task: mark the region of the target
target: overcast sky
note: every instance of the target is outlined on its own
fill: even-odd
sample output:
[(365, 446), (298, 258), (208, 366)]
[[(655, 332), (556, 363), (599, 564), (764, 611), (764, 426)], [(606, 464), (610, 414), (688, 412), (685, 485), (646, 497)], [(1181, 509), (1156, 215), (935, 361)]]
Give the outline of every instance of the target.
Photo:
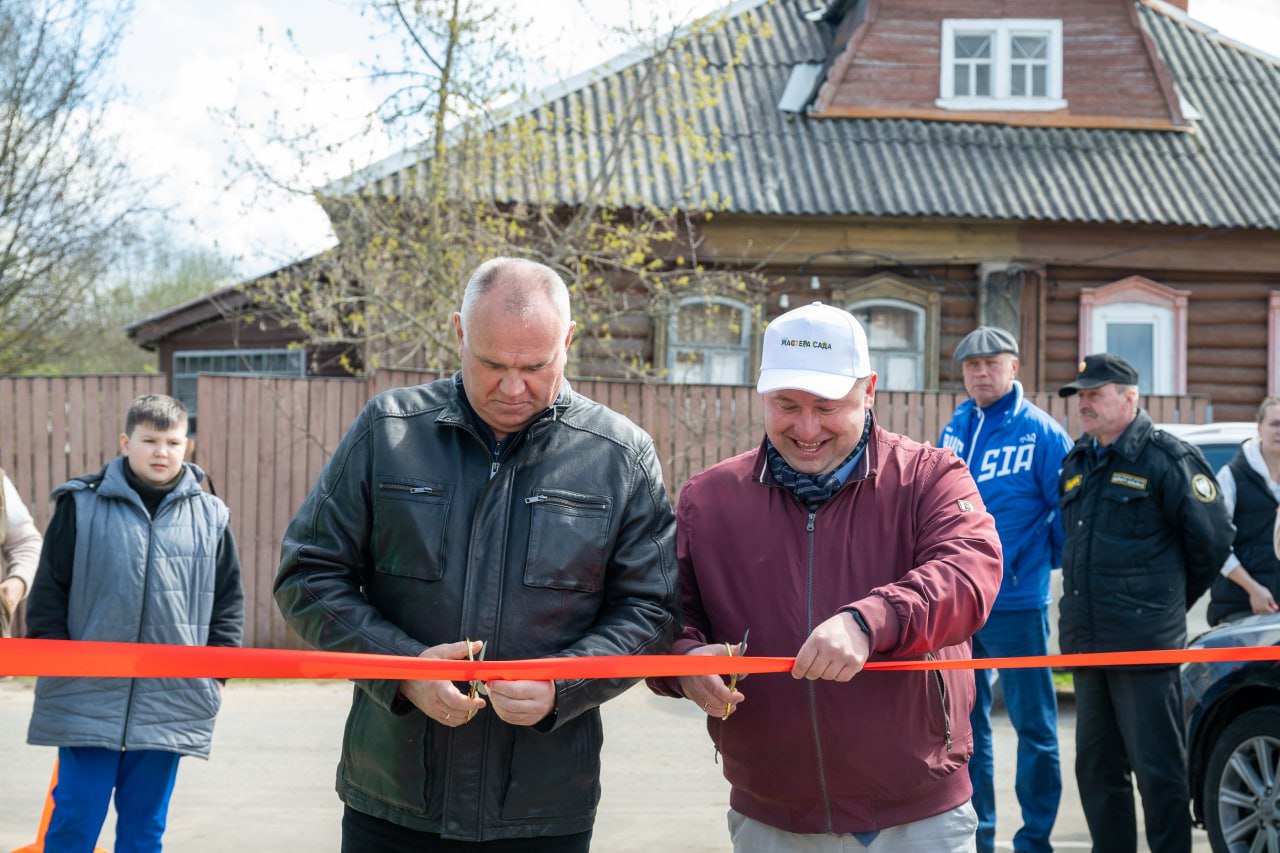
[[(215, 248), (236, 261), (241, 275), (254, 276), (326, 247), (332, 240), (324, 215), (312, 200), (234, 175), (233, 156), (257, 158), (282, 175), (297, 171), (286, 153), (267, 144), (264, 129), (272, 117), (291, 129), (319, 119), (333, 139), (347, 139), (360, 129), (377, 96), (362, 78), (362, 63), (380, 49), (378, 21), (359, 14), (355, 0), (226, 0), (217, 4), (187, 0), (136, 0), (136, 10), (117, 59), (118, 78), (129, 96), (113, 113), (114, 127), (140, 176), (158, 181), (157, 204), (173, 207), (173, 232), (178, 239)], [(545, 63), (547, 82), (593, 67), (625, 47), (609, 35), (608, 26), (625, 22), (633, 7), (667, 23), (679, 23), (724, 4), (718, 0), (591, 0), (587, 16), (576, 0), (507, 0), (512, 7), (538, 13), (537, 24), (521, 34), (531, 54)], [(1280, 56), (1280, 0), (1191, 0), (1190, 15), (1230, 36)], [(302, 175), (302, 181), (314, 187), (395, 152), (400, 146), (378, 133), (337, 151)], [(235, 109), (254, 129), (235, 128), (227, 115)]]

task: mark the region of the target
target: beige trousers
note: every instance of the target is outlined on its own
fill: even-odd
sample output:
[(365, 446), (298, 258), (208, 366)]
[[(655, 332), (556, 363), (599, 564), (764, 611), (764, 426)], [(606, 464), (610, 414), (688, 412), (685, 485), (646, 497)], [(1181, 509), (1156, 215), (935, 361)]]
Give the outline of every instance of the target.
[(938, 815), (903, 825), (882, 830), (865, 844), (852, 834), (801, 834), (786, 832), (747, 817), (731, 809), (728, 813), (729, 830), (735, 853), (864, 853), (976, 853), (977, 818), (971, 803), (967, 803)]

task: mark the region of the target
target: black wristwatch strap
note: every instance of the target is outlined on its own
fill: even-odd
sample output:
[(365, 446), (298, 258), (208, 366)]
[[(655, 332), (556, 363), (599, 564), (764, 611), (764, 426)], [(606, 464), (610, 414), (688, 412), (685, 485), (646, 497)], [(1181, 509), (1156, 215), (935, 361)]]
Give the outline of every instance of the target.
[(869, 637), (871, 636), (871, 630), (863, 615), (855, 608), (852, 607), (842, 608), (842, 612), (850, 613), (854, 620), (864, 633)]

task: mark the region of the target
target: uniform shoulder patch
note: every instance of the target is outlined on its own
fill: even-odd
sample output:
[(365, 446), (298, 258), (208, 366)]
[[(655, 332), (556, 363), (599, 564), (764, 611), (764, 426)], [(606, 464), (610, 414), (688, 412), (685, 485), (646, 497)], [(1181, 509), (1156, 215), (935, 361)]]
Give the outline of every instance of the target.
[(958, 507), (961, 512), (970, 512), (974, 511), (974, 505), (966, 500), (960, 499), (956, 501)]
[(1082, 475), (1076, 474), (1069, 478), (1065, 483), (1063, 487), (1063, 492), (1065, 493), (1073, 490), (1079, 486), (1082, 481)]
[(1191, 490), (1196, 499), (1203, 503), (1211, 503), (1218, 497), (1218, 488), (1216, 482), (1210, 477), (1202, 473), (1196, 473), (1191, 480)]

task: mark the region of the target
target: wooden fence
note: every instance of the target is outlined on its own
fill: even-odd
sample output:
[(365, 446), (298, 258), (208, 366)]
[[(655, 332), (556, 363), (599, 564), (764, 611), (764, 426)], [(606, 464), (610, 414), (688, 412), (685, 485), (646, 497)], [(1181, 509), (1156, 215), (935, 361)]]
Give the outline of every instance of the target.
[[(382, 371), (360, 379), (293, 379), (203, 375), (198, 379), (199, 433), (193, 459), (209, 473), (214, 487), (231, 509), (233, 530), (240, 550), (246, 596), (246, 645), (281, 648), (298, 646), (276, 611), (271, 592), (283, 532), (336, 445), (369, 397), (388, 388), (429, 381), (435, 375), (414, 371)], [(118, 437), (129, 401), (138, 394), (164, 392), (163, 375), (101, 377), (0, 378), (0, 410), (14, 414), (0, 420), (0, 460), (43, 528), (53, 508), (47, 498), (52, 488), (69, 477), (97, 470), (118, 452)], [(674, 498), (689, 476), (724, 458), (754, 447), (763, 435), (760, 399), (752, 387), (649, 384), (617, 381), (573, 381), (574, 389), (619, 411), (644, 427), (654, 439), (668, 487)], [(925, 442), (935, 442), (954, 409), (967, 396), (962, 392), (886, 392), (877, 394), (874, 408), (881, 426)], [(1206, 397), (1159, 397), (1142, 401), (1156, 422), (1204, 423), (1209, 411)], [(1072, 435), (1080, 434), (1074, 406), (1050, 393), (1037, 393), (1030, 398), (1065, 424)]]
[(31, 377), (0, 377), (0, 446), (0, 464), (22, 496), (43, 531), (52, 513), (51, 490), (70, 478), (98, 470), (119, 453), (119, 435), (123, 432), (125, 415), (131, 401), (141, 393), (166, 393), (167, 383), (165, 375), (145, 374), (135, 375)]

